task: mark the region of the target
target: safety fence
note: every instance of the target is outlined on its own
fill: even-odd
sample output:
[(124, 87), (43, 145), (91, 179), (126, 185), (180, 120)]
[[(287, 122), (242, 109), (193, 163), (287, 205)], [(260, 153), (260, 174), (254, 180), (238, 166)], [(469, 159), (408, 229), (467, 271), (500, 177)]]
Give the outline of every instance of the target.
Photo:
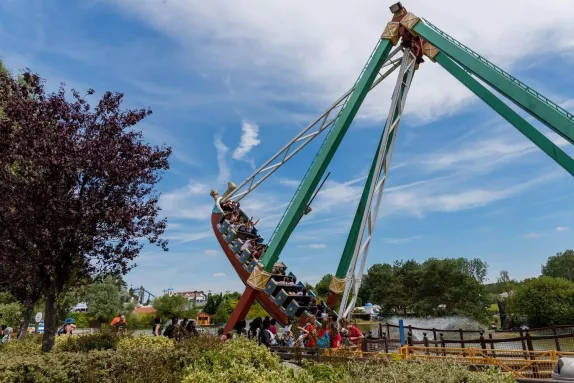
[(365, 348), (345, 349), (318, 349), (296, 348), (273, 347), (272, 351), (278, 354), (282, 359), (297, 363), (305, 359), (326, 363), (347, 363), (352, 360), (379, 363), (386, 363), (399, 360), (414, 361), (441, 360), (451, 363), (463, 364), (474, 370), (478, 370), (490, 367), (494, 367), (504, 372), (512, 373), (515, 378), (523, 378), (538, 379), (551, 378), (553, 368), (560, 357), (574, 357), (574, 352), (561, 352), (553, 350), (545, 351), (503, 350), (475, 348), (459, 348), (415, 346), (406, 345), (398, 349), (396, 353), (365, 351)]
[[(470, 347), (484, 349), (512, 350), (521, 349), (527, 351), (540, 351), (551, 350), (569, 352), (574, 352), (574, 326), (559, 326), (528, 330), (521, 330), (486, 333), (482, 330), (463, 330), (429, 329), (410, 326), (404, 326), (406, 345), (416, 346), (451, 347), (465, 348)], [(379, 324), (379, 337), (367, 339), (364, 346), (365, 351), (373, 351), (396, 352), (401, 346), (400, 335), (398, 326), (387, 324)]]

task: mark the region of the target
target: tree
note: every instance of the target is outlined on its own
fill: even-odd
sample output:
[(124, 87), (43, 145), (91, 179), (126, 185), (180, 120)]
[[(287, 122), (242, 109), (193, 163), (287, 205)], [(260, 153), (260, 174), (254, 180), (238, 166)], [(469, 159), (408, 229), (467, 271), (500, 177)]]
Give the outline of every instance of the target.
[(329, 289), (330, 283), (332, 279), (332, 274), (325, 274), (321, 279), (316, 285), (315, 288), (316, 291), (319, 296), (327, 296), (329, 293)]
[[(0, 136), (5, 138), (0, 146), (0, 266), (25, 270), (26, 283), (29, 287), (40, 286), (45, 300), (45, 331), (41, 348), (46, 352), (52, 348), (57, 327), (57, 316), (60, 298), (71, 288), (103, 273), (128, 273), (144, 244), (143, 239), (167, 250), (167, 242), (161, 239), (167, 221), (159, 218), (158, 196), (154, 187), (161, 178), (161, 172), (169, 168), (168, 160), (171, 150), (165, 147), (153, 147), (143, 142), (142, 133), (132, 128), (150, 114), (150, 110), (121, 110), (123, 94), (106, 92), (93, 109), (75, 89), (67, 96), (63, 86), (55, 93), (45, 94), (42, 78), (28, 72), (23, 73), (24, 85), (0, 70), (0, 86), (10, 91), (0, 91), (0, 103), (3, 113), (0, 123)], [(13, 275), (11, 284), (23, 278), (17, 272)], [(95, 91), (89, 90), (87, 95), (92, 96)]]
[(120, 293), (120, 287), (116, 284), (111, 276), (110, 276), (100, 282), (95, 282), (87, 287), (86, 297), (86, 301), (88, 305), (88, 310), (92, 317), (102, 320), (110, 320), (120, 312), (123, 308)]
[(229, 314), (225, 304), (220, 304), (215, 313), (213, 316), (214, 323), (217, 324), (226, 323), (229, 318)]
[(181, 318), (186, 317), (190, 308), (190, 304), (188, 298), (181, 295), (166, 295), (168, 294), (158, 297), (153, 300), (153, 306), (159, 316), (163, 318), (171, 318), (174, 316)]
[(206, 303), (203, 309), (204, 312), (213, 315), (215, 314), (218, 308), (223, 301), (223, 293), (217, 294), (208, 293)]
[(516, 316), (523, 316), (527, 317), (528, 323), (531, 327), (543, 327), (553, 325), (570, 324), (572, 316), (574, 318), (574, 283), (564, 278), (557, 278), (546, 276), (528, 279), (523, 282), (517, 289), (514, 295), (509, 298), (509, 307), (512, 313)]
[(574, 250), (569, 249), (563, 252), (558, 253), (554, 256), (549, 257), (545, 265), (542, 266), (542, 275), (557, 278), (561, 277), (573, 282), (574, 282)]
[(421, 264), (413, 260), (407, 261), (397, 261), (393, 265), (385, 264), (375, 264), (369, 270), (363, 281), (359, 295), (363, 302), (369, 301), (380, 305), (384, 313), (405, 315), (410, 314), (421, 316), (468, 315), (477, 319), (483, 319), (486, 314), (487, 304), (486, 300), (487, 296), (481, 281), (484, 280), (487, 265), (480, 260), (452, 259), (446, 259), (440, 260), (431, 258)]

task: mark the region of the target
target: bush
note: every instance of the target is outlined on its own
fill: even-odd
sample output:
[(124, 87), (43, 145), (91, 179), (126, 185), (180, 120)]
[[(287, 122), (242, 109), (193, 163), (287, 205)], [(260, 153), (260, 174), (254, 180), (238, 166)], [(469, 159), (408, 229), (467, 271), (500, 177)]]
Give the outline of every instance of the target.
[[(141, 383), (146, 382), (183, 383), (287, 383), (348, 382), (367, 383), (371, 382), (416, 383), (436, 382), (453, 383), (505, 383), (514, 381), (510, 375), (491, 370), (485, 373), (474, 373), (467, 371), (465, 367), (444, 361), (422, 362), (412, 362), (400, 361), (386, 364), (348, 363), (336, 366), (308, 363), (301, 369), (295, 370), (281, 364), (279, 359), (265, 348), (243, 338), (224, 343), (215, 337), (205, 336), (192, 337), (183, 342), (174, 345), (170, 340), (163, 337), (155, 338), (151, 336), (114, 338), (108, 333), (79, 337), (58, 337), (55, 352), (39, 353), (39, 337), (29, 337), (23, 342), (9, 342), (0, 349), (0, 383), (36, 382), (41, 383)], [(116, 341), (116, 350), (77, 352), (69, 350), (86, 350), (92, 347), (100, 347), (108, 341)], [(89, 337), (89, 341), (80, 339)]]
[(78, 328), (90, 328), (90, 322), (93, 318), (87, 313), (83, 312), (76, 312), (72, 313), (67, 313), (67, 317), (75, 319), (75, 323)]
[(119, 335), (109, 330), (105, 331), (104, 330), (93, 334), (78, 336), (57, 336), (53, 351), (56, 352), (87, 352), (97, 350), (115, 350), (121, 338)]
[(174, 342), (173, 340), (163, 336), (158, 337), (147, 335), (142, 336), (132, 337), (124, 337), (120, 339), (117, 345), (117, 350), (121, 351), (128, 350), (135, 350), (139, 349), (144, 350), (172, 348), (174, 348)]

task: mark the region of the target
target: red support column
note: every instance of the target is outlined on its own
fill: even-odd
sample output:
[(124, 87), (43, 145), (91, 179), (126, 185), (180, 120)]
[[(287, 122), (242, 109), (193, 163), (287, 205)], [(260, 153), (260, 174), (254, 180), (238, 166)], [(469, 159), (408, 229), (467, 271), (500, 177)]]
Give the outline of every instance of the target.
[(236, 324), (240, 321), (246, 318), (247, 314), (252, 306), (259, 292), (248, 285), (243, 293), (240, 298), (235, 308), (226, 324), (224, 328), (224, 333), (226, 334), (232, 332)]

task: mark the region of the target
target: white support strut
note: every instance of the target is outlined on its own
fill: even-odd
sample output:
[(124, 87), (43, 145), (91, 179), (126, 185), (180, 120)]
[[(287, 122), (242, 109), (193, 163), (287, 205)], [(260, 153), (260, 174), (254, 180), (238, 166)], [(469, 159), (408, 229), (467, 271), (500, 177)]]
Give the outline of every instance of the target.
[[(355, 88), (354, 86), (342, 96), (314, 121), (300, 132), (288, 143), (261, 166), (235, 189), (223, 197), (223, 200), (230, 200), (239, 201), (251, 192), (314, 139), (324, 131), (331, 127), (337, 119), (342, 108)], [(379, 73), (369, 91), (371, 91), (395, 70), (400, 66), (402, 59), (393, 59), (403, 48), (399, 46), (390, 53), (383, 67), (391, 67), (384, 73)]]
[[(347, 277), (347, 281), (341, 302), (338, 319), (348, 318), (355, 306), (364, 271), (369, 248), (376, 223), (384, 188), (387, 178), (396, 139), (407, 96), (415, 70), (415, 57), (409, 50), (405, 48), (398, 77), (392, 97), (391, 106), (385, 125), (381, 145), (375, 167), (375, 177), (370, 187), (366, 207), (368, 213), (363, 216), (359, 230), (359, 240), (356, 244)], [(389, 140), (391, 140), (388, 150)]]

